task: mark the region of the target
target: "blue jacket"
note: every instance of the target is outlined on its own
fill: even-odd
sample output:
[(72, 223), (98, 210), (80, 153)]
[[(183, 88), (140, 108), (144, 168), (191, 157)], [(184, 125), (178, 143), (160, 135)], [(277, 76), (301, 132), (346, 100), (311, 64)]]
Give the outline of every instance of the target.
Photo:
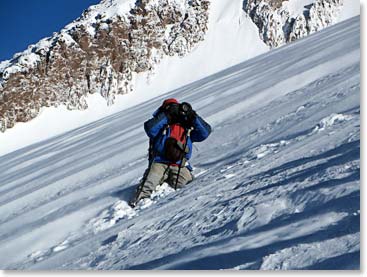
[[(164, 131), (168, 125), (168, 118), (165, 113), (158, 109), (152, 116), (154, 117), (144, 123), (144, 129), (151, 141), (154, 155), (153, 159), (155, 162), (166, 163), (170, 163), (169, 161), (165, 160), (162, 156), (166, 139), (171, 136), (169, 127), (164, 135)], [(187, 143), (189, 150), (185, 157), (187, 161), (191, 158), (192, 150), (192, 142), (200, 142), (206, 139), (210, 135), (211, 131), (211, 126), (206, 122), (197, 114), (193, 125), (193, 129)], [(192, 169), (190, 165), (186, 165), (190, 170)], [(176, 164), (180, 164), (181, 161), (177, 161)]]

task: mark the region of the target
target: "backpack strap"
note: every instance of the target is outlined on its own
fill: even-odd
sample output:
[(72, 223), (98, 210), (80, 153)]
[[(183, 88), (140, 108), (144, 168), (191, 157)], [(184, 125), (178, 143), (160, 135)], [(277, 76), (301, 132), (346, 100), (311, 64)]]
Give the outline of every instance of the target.
[(185, 140), (186, 142), (188, 130), (185, 128), (184, 127), (184, 131), (181, 137), (182, 142), (185, 138)]
[(164, 127), (162, 134), (162, 135), (166, 135), (169, 128), (169, 124), (166, 124)]

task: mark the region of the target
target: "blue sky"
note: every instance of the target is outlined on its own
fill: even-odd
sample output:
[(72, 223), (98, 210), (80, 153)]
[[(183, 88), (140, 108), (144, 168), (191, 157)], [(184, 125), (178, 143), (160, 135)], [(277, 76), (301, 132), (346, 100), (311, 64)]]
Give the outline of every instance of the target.
[(51, 36), (53, 32), (56, 32), (73, 20), (80, 16), (83, 11), (91, 5), (99, 3), (101, 0), (0, 0), (0, 61), (9, 59), (17, 52), (25, 50), (29, 44), (33, 44), (45, 37)]

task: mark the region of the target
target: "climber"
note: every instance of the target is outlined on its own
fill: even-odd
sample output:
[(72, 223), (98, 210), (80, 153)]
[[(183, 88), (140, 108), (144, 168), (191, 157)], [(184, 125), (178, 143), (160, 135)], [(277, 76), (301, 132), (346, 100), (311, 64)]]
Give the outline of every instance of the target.
[(179, 103), (175, 98), (171, 98), (164, 101), (162, 105), (154, 112), (153, 117), (144, 123), (144, 128), (149, 138), (149, 165), (145, 172), (141, 181), (137, 187), (134, 197), (129, 202), (130, 207), (135, 207), (141, 199), (150, 197), (151, 193), (160, 185), (165, 181), (174, 189), (181, 188), (193, 180), (192, 168), (189, 162), (192, 152), (192, 142), (200, 142), (206, 139), (211, 132), (211, 128), (209, 124), (202, 119), (192, 108), (188, 102)]

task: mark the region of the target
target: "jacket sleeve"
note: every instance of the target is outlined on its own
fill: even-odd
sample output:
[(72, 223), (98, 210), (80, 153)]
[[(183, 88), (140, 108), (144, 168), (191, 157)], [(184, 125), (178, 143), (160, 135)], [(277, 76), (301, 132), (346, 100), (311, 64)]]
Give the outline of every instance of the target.
[(154, 139), (159, 133), (166, 124), (168, 124), (168, 119), (164, 112), (159, 112), (158, 114), (144, 123), (144, 127), (145, 131), (149, 138)]
[(194, 142), (200, 142), (204, 140), (210, 135), (211, 131), (211, 126), (198, 115), (197, 114), (193, 125), (194, 129), (191, 134), (191, 140)]

